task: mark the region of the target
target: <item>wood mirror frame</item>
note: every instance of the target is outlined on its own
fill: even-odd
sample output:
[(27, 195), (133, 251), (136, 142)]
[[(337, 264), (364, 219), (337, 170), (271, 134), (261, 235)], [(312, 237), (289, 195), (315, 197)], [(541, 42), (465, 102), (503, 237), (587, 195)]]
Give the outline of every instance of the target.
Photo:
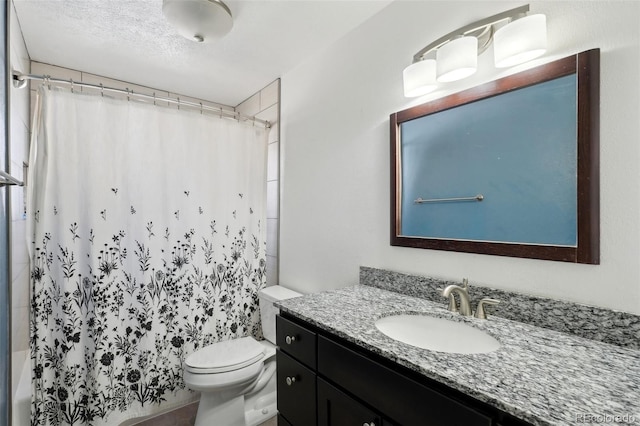
[[(419, 248), (560, 261), (590, 264), (599, 264), (599, 80), (599, 49), (593, 49), (562, 59), (417, 106), (390, 115), (391, 162), (391, 229), (390, 242), (392, 246), (399, 246)], [(577, 156), (576, 245), (572, 246), (456, 239), (430, 238), (421, 236), (401, 235), (402, 170), (400, 126), (406, 122), (435, 113), (562, 77), (573, 74), (577, 76), (577, 108), (576, 125), (577, 135), (576, 148)]]

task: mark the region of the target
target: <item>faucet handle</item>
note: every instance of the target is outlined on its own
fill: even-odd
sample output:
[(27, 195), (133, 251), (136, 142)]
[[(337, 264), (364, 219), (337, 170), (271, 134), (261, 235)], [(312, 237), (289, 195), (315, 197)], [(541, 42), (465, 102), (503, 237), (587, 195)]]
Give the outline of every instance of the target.
[(500, 301), (496, 299), (488, 298), (482, 298), (478, 303), (477, 308), (475, 313), (475, 317), (479, 319), (487, 319), (486, 313), (485, 310), (485, 305), (496, 305), (501, 302)]
[(468, 293), (469, 287), (468, 281), (469, 282), (468, 278), (463, 278), (463, 287)]

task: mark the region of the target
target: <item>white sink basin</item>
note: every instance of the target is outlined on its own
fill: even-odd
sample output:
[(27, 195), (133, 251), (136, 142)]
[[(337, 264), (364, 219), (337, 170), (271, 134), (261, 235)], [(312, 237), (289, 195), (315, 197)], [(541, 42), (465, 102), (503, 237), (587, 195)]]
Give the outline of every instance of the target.
[(500, 347), (500, 343), (493, 337), (482, 330), (463, 323), (425, 315), (412, 315), (404, 314), (384, 317), (376, 321), (375, 325), (382, 333), (395, 340), (414, 346), (435, 351), (451, 353), (468, 354), (485, 353), (495, 351)]

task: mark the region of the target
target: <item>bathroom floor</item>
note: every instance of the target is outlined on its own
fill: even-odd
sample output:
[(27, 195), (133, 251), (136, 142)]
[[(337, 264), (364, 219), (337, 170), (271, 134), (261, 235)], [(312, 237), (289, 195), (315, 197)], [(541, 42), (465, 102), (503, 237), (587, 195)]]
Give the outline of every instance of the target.
[(277, 426), (277, 417), (274, 417), (269, 420), (257, 426)]
[[(165, 414), (154, 417), (132, 425), (131, 426), (194, 426), (198, 403), (199, 402), (195, 402)], [(277, 417), (273, 418), (257, 426), (277, 426)]]

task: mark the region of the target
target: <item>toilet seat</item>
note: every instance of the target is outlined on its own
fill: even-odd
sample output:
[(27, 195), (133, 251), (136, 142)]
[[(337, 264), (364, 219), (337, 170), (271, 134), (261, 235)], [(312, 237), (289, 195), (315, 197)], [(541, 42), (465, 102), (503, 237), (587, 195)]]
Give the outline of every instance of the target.
[(240, 338), (214, 343), (198, 350), (190, 355), (185, 360), (185, 370), (195, 374), (217, 374), (229, 372), (242, 369), (252, 365), (264, 359), (266, 350), (265, 346), (261, 344), (251, 337)]

